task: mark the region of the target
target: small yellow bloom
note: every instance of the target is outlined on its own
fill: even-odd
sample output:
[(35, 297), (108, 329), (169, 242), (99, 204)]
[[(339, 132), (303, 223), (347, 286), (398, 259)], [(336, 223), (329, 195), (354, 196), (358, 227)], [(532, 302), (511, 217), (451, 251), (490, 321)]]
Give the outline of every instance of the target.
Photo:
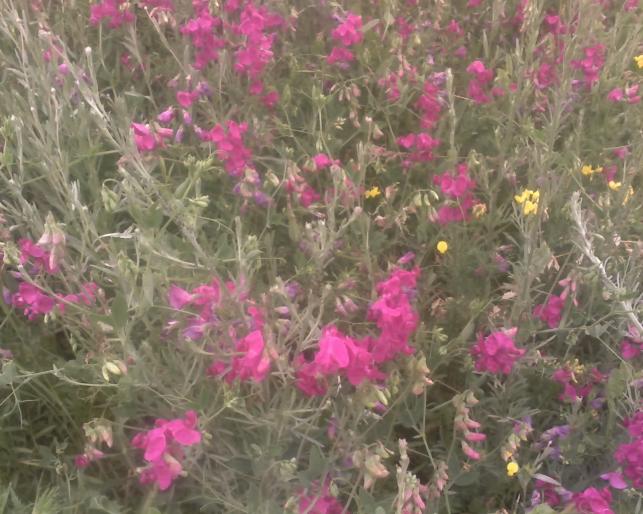
[(448, 250), (448, 244), (446, 241), (442, 240), (438, 242), (436, 246), (437, 251), (441, 254), (445, 254)]
[(538, 205), (540, 194), (538, 190), (534, 191), (533, 190), (525, 189), (520, 195), (516, 195), (514, 199), (519, 205), (523, 205), (523, 215), (536, 214), (538, 211)]
[(518, 195), (514, 196), (515, 201), (519, 204), (520, 204), (524, 203), (527, 199), (529, 190), (524, 190), (521, 195)]
[(616, 182), (612, 180), (611, 179), (608, 183), (608, 187), (612, 190), (614, 191), (618, 191), (621, 188), (622, 184), (621, 182)]
[(532, 214), (536, 214), (538, 209), (538, 203), (536, 202), (532, 202), (531, 200), (527, 200), (524, 204), (523, 209), (523, 214), (526, 215)]
[(639, 55), (634, 57), (636, 64), (639, 69), (643, 69), (643, 54), (641, 54)]
[(590, 165), (583, 165), (581, 169), (581, 173), (586, 176), (591, 176), (594, 171)]
[(506, 469), (508, 477), (512, 477), (517, 474), (520, 468), (518, 464), (516, 462), (512, 461), (507, 464)]
[(374, 198), (382, 194), (378, 186), (375, 186), (368, 190), (364, 193), (365, 198)]

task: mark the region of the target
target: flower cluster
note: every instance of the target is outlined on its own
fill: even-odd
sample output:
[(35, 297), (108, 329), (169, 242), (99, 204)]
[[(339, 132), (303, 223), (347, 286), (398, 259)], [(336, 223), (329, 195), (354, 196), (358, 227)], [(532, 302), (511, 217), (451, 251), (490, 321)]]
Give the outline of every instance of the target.
[(355, 58), (353, 52), (348, 48), (361, 42), (363, 38), (362, 27), (362, 17), (349, 11), (344, 18), (338, 18), (339, 25), (330, 33), (332, 37), (340, 45), (333, 48), (327, 58), (327, 62), (332, 65), (336, 64), (342, 68), (346, 68)]
[(617, 449), (614, 455), (615, 460), (622, 466), (624, 477), (630, 480), (634, 488), (641, 490), (643, 489), (643, 411), (639, 410), (633, 417), (627, 420), (624, 424), (631, 438), (630, 442), (621, 444)]
[(104, 0), (91, 6), (90, 11), (90, 23), (93, 25), (99, 25), (103, 19), (109, 19), (109, 28), (117, 28), (124, 24), (131, 23), (135, 20), (134, 14), (131, 10), (131, 4), (126, 0)]
[[(556, 370), (552, 375), (552, 379), (563, 386), (563, 391), (559, 397), (560, 400), (574, 403), (578, 402), (587, 397), (593, 392), (595, 387), (605, 381), (606, 376), (600, 372), (597, 368), (592, 368), (588, 373), (584, 366), (580, 365), (576, 361)], [(592, 402), (593, 405), (596, 409), (602, 405), (603, 399), (597, 392), (595, 397)]]
[(610, 505), (612, 498), (611, 492), (608, 488), (598, 489), (591, 487), (579, 493), (575, 493), (573, 496), (573, 503), (576, 509), (579, 514), (615, 514)]
[(515, 363), (519, 359), (526, 353), (526, 349), (520, 349), (515, 347), (514, 339), (518, 328), (514, 327), (506, 330), (493, 332), (484, 338), (481, 333), (478, 337), (477, 342), (471, 349), (471, 353), (475, 359), (475, 369), (478, 371), (485, 371), (496, 374), (501, 373), (506, 375), (510, 374)]
[(538, 205), (540, 196), (540, 192), (538, 190), (534, 191), (529, 189), (525, 189), (520, 195), (513, 196), (516, 203), (522, 206), (522, 211), (525, 216), (532, 214), (536, 214), (538, 211)]
[(183, 463), (185, 456), (184, 448), (195, 445), (201, 441), (203, 435), (197, 428), (197, 414), (193, 411), (188, 411), (183, 419), (179, 418), (170, 420), (158, 418), (155, 422), (155, 428), (136, 434), (132, 440), (132, 445), (136, 448), (144, 450), (144, 458), (147, 463), (146, 467), (142, 470), (139, 479), (142, 484), (155, 483), (161, 491), (168, 489), (176, 478), (183, 473)]
[(469, 443), (479, 443), (486, 440), (486, 434), (478, 431), (483, 425), (470, 417), (470, 409), (479, 402), (471, 391), (459, 396), (454, 399), (454, 406), (456, 410), (456, 415), (454, 419), (454, 425), (455, 429), (462, 433), (464, 438), (461, 442), (461, 446), (464, 454), (472, 460), (480, 460), (481, 456)]
[(467, 94), (475, 103), (480, 104), (491, 103), (493, 95), (499, 96), (505, 93), (501, 88), (492, 88), (491, 84), (494, 78), (494, 74), (493, 70), (486, 68), (485, 64), (479, 60), (475, 60), (465, 69), (472, 77), (467, 86)]
[(193, 3), (195, 17), (189, 20), (182, 26), (180, 30), (182, 34), (190, 39), (191, 43), (195, 50), (195, 56), (193, 65), (195, 69), (200, 70), (204, 69), (210, 62), (216, 62), (219, 57), (219, 50), (226, 46), (226, 42), (224, 38), (218, 36), (216, 32), (222, 25), (222, 20), (218, 17), (213, 16), (209, 11), (209, 2), (196, 0)]
[(584, 77), (582, 82), (589, 90), (598, 82), (601, 70), (605, 62), (605, 53), (606, 47), (602, 44), (598, 44), (593, 46), (587, 47), (583, 49), (584, 59), (573, 60), (571, 64), (573, 68), (581, 71)]
[(449, 201), (438, 208), (437, 212), (436, 219), (439, 224), (444, 225), (455, 222), (465, 221), (470, 218), (475, 202), (472, 192), (476, 186), (476, 181), (470, 178), (468, 166), (464, 163), (458, 164), (455, 171), (448, 171), (438, 175), (434, 176), (433, 181), (440, 189), (443, 194)]
[(333, 325), (324, 326), (318, 345), (318, 349), (312, 360), (308, 360), (302, 355), (297, 356), (295, 363), (297, 370), (297, 386), (307, 395), (324, 395), (328, 386), (328, 377), (334, 375), (345, 376), (352, 385), (357, 386), (367, 380), (376, 381), (387, 377), (377, 366), (393, 359), (402, 354), (410, 355), (413, 351), (408, 341), (417, 326), (418, 316), (411, 304), (419, 272), (417, 268), (411, 271), (396, 269), (388, 278), (377, 285), (378, 298), (370, 307), (368, 313), (369, 320), (374, 321), (381, 333), (376, 338), (368, 336), (357, 340), (346, 335)]

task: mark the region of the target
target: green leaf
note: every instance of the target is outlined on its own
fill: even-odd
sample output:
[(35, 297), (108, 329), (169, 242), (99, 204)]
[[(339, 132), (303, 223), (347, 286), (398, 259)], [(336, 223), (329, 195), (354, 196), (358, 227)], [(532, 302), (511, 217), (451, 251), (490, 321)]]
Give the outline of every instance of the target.
[(128, 315), (128, 308), (127, 301), (125, 297), (121, 292), (113, 300), (111, 306), (111, 314), (112, 326), (116, 329), (120, 329), (125, 327), (127, 323)]
[(0, 386), (12, 384), (16, 377), (17, 376), (16, 367), (13, 361), (10, 361), (3, 366), (0, 375)]

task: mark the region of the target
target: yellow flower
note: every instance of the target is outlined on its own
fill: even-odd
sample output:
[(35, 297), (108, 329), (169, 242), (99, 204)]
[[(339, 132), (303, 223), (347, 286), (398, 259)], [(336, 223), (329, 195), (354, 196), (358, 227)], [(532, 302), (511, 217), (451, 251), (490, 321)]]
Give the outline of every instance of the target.
[(643, 69), (643, 54), (641, 54), (639, 55), (634, 57), (636, 64), (639, 69)]
[(528, 200), (524, 203), (523, 210), (523, 214), (526, 215), (532, 214), (536, 214), (538, 209), (538, 204), (539, 203)]
[(448, 244), (446, 241), (442, 240), (438, 242), (436, 246), (437, 251), (441, 254), (445, 254), (448, 250)]
[(534, 191), (533, 190), (525, 189), (521, 194), (514, 197), (515, 201), (520, 205), (523, 205), (523, 214), (526, 215), (532, 214), (536, 214), (538, 210), (538, 205), (540, 194), (538, 190)]
[(608, 187), (612, 190), (614, 191), (618, 191), (621, 187), (621, 182), (616, 182), (612, 180), (611, 179), (608, 183)]
[(515, 201), (519, 204), (520, 204), (524, 203), (527, 199), (529, 194), (529, 190), (524, 190), (521, 195), (518, 195), (514, 196)]
[(594, 171), (590, 165), (583, 165), (581, 169), (581, 173), (586, 176), (589, 176), (593, 174), (594, 172)]
[(517, 474), (520, 468), (518, 464), (516, 462), (512, 461), (507, 464), (506, 469), (508, 477), (512, 477)]
[(368, 190), (364, 193), (365, 198), (374, 198), (382, 194), (378, 186), (375, 186)]

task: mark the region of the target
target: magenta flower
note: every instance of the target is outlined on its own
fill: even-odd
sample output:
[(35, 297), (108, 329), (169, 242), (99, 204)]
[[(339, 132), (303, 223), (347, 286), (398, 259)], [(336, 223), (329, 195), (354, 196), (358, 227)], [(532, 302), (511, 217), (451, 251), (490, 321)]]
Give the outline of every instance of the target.
[(574, 505), (580, 514), (614, 514), (614, 513), (610, 506), (612, 498), (611, 492), (608, 488), (598, 489), (591, 487), (582, 492), (573, 494), (573, 499)]
[(584, 48), (584, 58), (580, 60), (573, 60), (571, 63), (572, 67), (583, 72), (584, 77), (584, 82), (588, 89), (594, 86), (595, 83), (598, 82), (600, 72), (605, 62), (605, 46), (601, 44), (598, 44), (593, 46)]
[(331, 159), (328, 155), (322, 153), (315, 155), (312, 159), (316, 170), (322, 170), (327, 168), (332, 165), (339, 165), (339, 161)]
[(102, 0), (102, 1), (90, 7), (90, 23), (93, 25), (97, 25), (104, 19), (109, 19), (109, 28), (118, 28), (123, 24), (133, 22), (135, 18), (130, 9), (130, 4), (125, 1), (127, 0)]
[(347, 47), (361, 42), (363, 38), (362, 27), (362, 19), (359, 15), (349, 12), (343, 22), (330, 33), (334, 39), (340, 42), (343, 46)]
[(223, 376), (228, 383), (232, 383), (236, 379), (243, 381), (261, 382), (266, 378), (270, 370), (271, 361), (266, 352), (264, 339), (261, 330), (255, 330), (236, 342), (235, 347), (236, 356), (232, 360), (230, 369), (226, 369), (225, 364), (219, 361), (216, 362), (209, 368), (208, 373), (216, 375)]
[(160, 490), (167, 490), (172, 483), (183, 471), (182, 462), (184, 458), (184, 447), (195, 445), (201, 441), (201, 432), (196, 429), (197, 421), (197, 414), (193, 411), (188, 411), (183, 419), (178, 418), (173, 420), (157, 419), (155, 423), (156, 428), (135, 435), (131, 442), (133, 446), (145, 451), (144, 458), (148, 463), (147, 467), (143, 470), (139, 479), (142, 484), (151, 483), (156, 483)]
[(16, 293), (12, 295), (11, 300), (13, 306), (22, 310), (24, 314), (29, 320), (33, 320), (40, 315), (44, 315), (50, 313), (54, 308), (56, 304), (54, 299), (46, 294), (36, 286), (26, 282), (21, 282)]
[(550, 329), (558, 328), (562, 317), (562, 312), (564, 308), (565, 300), (559, 296), (555, 295), (550, 295), (544, 304), (539, 305), (534, 308), (533, 313), (534, 317), (536, 317), (547, 323)]
[(346, 48), (340, 47), (334, 47), (331, 52), (327, 57), (328, 64), (332, 65), (336, 64), (342, 68), (347, 68), (354, 59), (354, 55), (351, 51)]
[(631, 418), (626, 420), (624, 424), (630, 435), (631, 439), (629, 443), (624, 443), (619, 446), (614, 454), (615, 460), (622, 466), (624, 477), (631, 481), (634, 488), (643, 489), (643, 411), (639, 411)]
[(511, 372), (514, 364), (518, 360), (526, 353), (526, 349), (520, 349), (515, 347), (514, 338), (517, 332), (517, 327), (506, 330), (494, 332), (486, 337), (479, 335), (476, 345), (470, 350), (476, 361), (475, 365), (476, 371), (486, 371), (492, 373), (501, 373), (507, 375)]
[(137, 149), (142, 153), (154, 150), (157, 146), (157, 139), (147, 124), (136, 123), (132, 123), (131, 127), (134, 133), (134, 139)]

